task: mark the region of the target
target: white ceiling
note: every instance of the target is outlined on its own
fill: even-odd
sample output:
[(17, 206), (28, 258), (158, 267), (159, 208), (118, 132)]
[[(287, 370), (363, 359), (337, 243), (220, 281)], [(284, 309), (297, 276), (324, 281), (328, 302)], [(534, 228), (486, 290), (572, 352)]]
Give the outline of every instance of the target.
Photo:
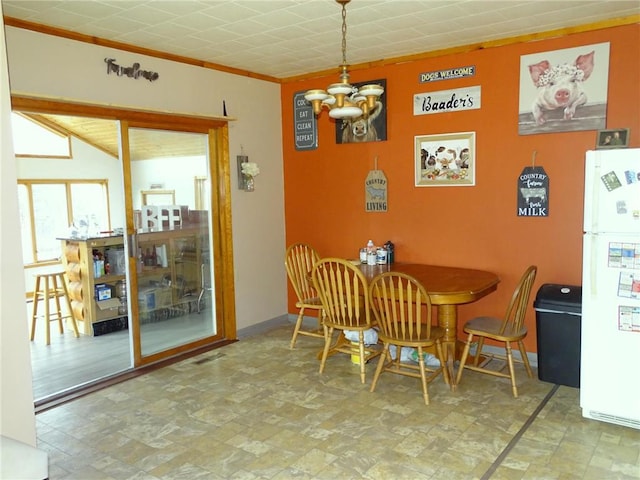
[[(277, 78), (285, 78), (336, 68), (341, 62), (341, 6), (332, 0), (6, 0), (1, 0), (4, 15), (32, 22), (226, 66)], [(459, 46), (468, 45), (640, 14), (640, 0), (609, 1), (553, 0), (520, 1), (516, 0), (353, 0), (347, 6), (347, 62), (354, 65)]]

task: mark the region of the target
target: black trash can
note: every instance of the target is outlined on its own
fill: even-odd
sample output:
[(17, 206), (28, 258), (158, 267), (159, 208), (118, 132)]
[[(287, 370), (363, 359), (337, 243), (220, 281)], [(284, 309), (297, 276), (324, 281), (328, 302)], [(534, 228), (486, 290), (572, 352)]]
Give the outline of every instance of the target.
[(533, 305), (536, 312), (538, 373), (538, 379), (547, 382), (574, 387), (580, 387), (581, 320), (582, 287), (578, 286), (553, 284), (543, 284), (538, 291)]

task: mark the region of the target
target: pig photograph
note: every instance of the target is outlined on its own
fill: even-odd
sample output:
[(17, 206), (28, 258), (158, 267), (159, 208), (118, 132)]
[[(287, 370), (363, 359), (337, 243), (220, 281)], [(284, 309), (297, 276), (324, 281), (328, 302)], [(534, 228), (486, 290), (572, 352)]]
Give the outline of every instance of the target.
[(606, 117), (609, 57), (609, 42), (521, 56), (520, 67), (519, 133), (523, 135), (554, 132), (603, 129), (606, 124)]

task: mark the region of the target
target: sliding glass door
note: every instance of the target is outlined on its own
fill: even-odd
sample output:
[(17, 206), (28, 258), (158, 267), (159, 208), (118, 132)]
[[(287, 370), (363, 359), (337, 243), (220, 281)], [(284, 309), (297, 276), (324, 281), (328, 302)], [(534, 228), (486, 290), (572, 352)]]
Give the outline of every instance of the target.
[(215, 276), (212, 252), (215, 238), (212, 228), (210, 182), (209, 134), (136, 127), (124, 124), (121, 131), (123, 150), (127, 204), (128, 246), (130, 270), (130, 305), (136, 362), (142, 364), (157, 360), (210, 340), (217, 335), (215, 299), (212, 295)]
[[(32, 274), (57, 262), (68, 272), (74, 312), (80, 328), (80, 339), (68, 334), (52, 336), (52, 345), (45, 345), (39, 333), (31, 344), (36, 405), (57, 394), (75, 391), (107, 377), (179, 354), (235, 341), (236, 335), (227, 120), (118, 109), (12, 96), (12, 106), (53, 130), (74, 137), (72, 155), (43, 161), (37, 158), (21, 159), (20, 191), (26, 290), (32, 289)], [(48, 208), (58, 202), (49, 186), (60, 183), (68, 198), (64, 208), (57, 207), (60, 233), (53, 233), (30, 220), (30, 204)]]

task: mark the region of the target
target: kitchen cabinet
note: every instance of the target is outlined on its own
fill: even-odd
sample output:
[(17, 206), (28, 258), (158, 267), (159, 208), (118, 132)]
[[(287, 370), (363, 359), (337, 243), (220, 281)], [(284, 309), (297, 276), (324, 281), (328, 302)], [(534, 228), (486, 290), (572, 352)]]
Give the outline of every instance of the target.
[[(126, 279), (124, 246), (123, 237), (119, 236), (105, 236), (82, 239), (62, 238), (62, 262), (66, 272), (69, 284), (69, 294), (74, 315), (77, 321), (80, 332), (86, 335), (97, 335), (118, 329), (127, 328), (127, 314), (126, 303), (123, 304), (117, 294), (117, 290), (125, 290), (122, 284)], [(94, 257), (100, 259), (95, 262)]]
[[(153, 322), (186, 314), (198, 310), (198, 298), (202, 288), (202, 266), (208, 257), (208, 230), (205, 225), (138, 234), (138, 256), (137, 267), (138, 287), (137, 298), (140, 323)], [(62, 238), (62, 260), (69, 282), (69, 291), (72, 307), (81, 332), (86, 335), (98, 335), (127, 327), (126, 267), (127, 258), (122, 235), (82, 239)]]

